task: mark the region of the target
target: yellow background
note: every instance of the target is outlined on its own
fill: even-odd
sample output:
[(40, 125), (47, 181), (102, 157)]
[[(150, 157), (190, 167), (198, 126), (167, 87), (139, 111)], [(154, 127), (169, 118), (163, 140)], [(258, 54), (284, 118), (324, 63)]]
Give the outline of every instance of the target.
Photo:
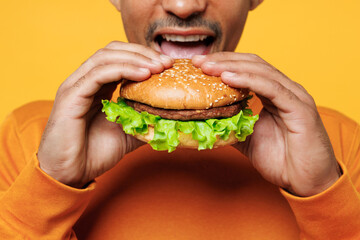
[[(333, 108), (360, 122), (360, 72), (360, 0), (337, 1), (333, 0), (286, 0), (266, 0), (259, 8), (251, 13), (242, 39), (238, 47), (238, 51), (256, 53), (275, 66), (294, 80), (302, 84), (314, 97), (317, 104)], [(0, 96), (0, 121), (15, 108), (25, 103), (39, 99), (53, 99), (59, 85), (83, 62), (94, 52), (113, 40), (126, 40), (122, 27), (120, 15), (108, 1), (68, 0), (57, 1), (41, 0), (2, 0), (0, 11), (0, 75), (1, 79)]]

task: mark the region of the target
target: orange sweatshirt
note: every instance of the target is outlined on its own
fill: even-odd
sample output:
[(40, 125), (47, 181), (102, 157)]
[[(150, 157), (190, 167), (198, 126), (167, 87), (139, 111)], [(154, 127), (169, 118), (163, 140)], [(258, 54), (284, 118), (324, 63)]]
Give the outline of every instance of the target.
[(257, 239), (285, 240), (304, 239), (328, 240), (337, 239), (360, 239), (360, 143), (359, 125), (335, 111), (321, 108), (319, 110), (332, 142), (336, 156), (343, 170), (343, 175), (335, 184), (325, 191), (315, 196), (304, 198), (293, 196), (266, 181), (256, 172), (247, 159), (232, 147), (228, 147), (207, 151), (187, 150), (177, 150), (171, 154), (153, 151), (148, 146), (144, 146), (126, 156), (117, 166), (98, 178), (87, 189), (75, 189), (62, 184), (51, 178), (39, 168), (36, 152), (53, 103), (44, 101), (32, 103), (14, 111), (4, 122), (0, 131), (0, 239), (157, 239), (244, 239), (248, 240)]

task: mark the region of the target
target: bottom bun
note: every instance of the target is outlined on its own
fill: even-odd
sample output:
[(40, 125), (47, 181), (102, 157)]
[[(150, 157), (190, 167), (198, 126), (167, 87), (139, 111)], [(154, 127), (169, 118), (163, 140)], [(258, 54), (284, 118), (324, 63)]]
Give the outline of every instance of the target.
[[(198, 141), (193, 139), (191, 134), (186, 134), (182, 132), (178, 132), (179, 134), (179, 144), (177, 147), (183, 148), (198, 149), (199, 143), (198, 145)], [(217, 139), (213, 147), (215, 148), (234, 144), (238, 142), (238, 140), (235, 136), (235, 132), (233, 131), (232, 131), (229, 136), (228, 140), (224, 140), (217, 136)], [(150, 125), (148, 127), (148, 133), (143, 135), (139, 134), (136, 134), (133, 136), (140, 140), (147, 143), (153, 139), (154, 135), (154, 127)]]

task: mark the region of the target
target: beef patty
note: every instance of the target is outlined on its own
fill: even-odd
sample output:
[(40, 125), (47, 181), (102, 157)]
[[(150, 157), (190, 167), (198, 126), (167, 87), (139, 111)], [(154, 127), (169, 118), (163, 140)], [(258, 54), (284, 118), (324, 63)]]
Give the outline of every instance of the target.
[(246, 99), (242, 101), (226, 106), (207, 109), (201, 110), (179, 110), (167, 109), (155, 108), (145, 104), (125, 99), (125, 102), (139, 112), (145, 111), (149, 113), (154, 115), (158, 115), (163, 118), (166, 119), (179, 120), (183, 121), (192, 120), (199, 120), (215, 118), (224, 118), (231, 117), (239, 113), (243, 109), (247, 106)]

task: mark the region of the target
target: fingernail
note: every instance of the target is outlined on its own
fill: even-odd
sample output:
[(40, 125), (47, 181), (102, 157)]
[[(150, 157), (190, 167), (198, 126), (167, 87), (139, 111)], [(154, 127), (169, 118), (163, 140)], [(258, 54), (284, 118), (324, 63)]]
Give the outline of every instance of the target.
[(143, 73), (147, 73), (147, 74), (151, 71), (147, 68), (139, 68), (139, 72), (140, 71)]
[(206, 57), (206, 55), (195, 55), (193, 58), (193, 60), (197, 61), (201, 61), (205, 59)]
[(165, 62), (171, 62), (174, 60), (172, 58), (166, 55), (162, 54), (161, 53), (160, 58), (161, 60)]
[(215, 62), (206, 62), (203, 64), (209, 67), (211, 67), (215, 65), (217, 63)]
[(222, 77), (229, 78), (236, 76), (236, 73), (225, 71), (222, 73)]
[(159, 61), (152, 59), (151, 61), (153, 65), (159, 66), (157, 65), (161, 65), (163, 64)]

